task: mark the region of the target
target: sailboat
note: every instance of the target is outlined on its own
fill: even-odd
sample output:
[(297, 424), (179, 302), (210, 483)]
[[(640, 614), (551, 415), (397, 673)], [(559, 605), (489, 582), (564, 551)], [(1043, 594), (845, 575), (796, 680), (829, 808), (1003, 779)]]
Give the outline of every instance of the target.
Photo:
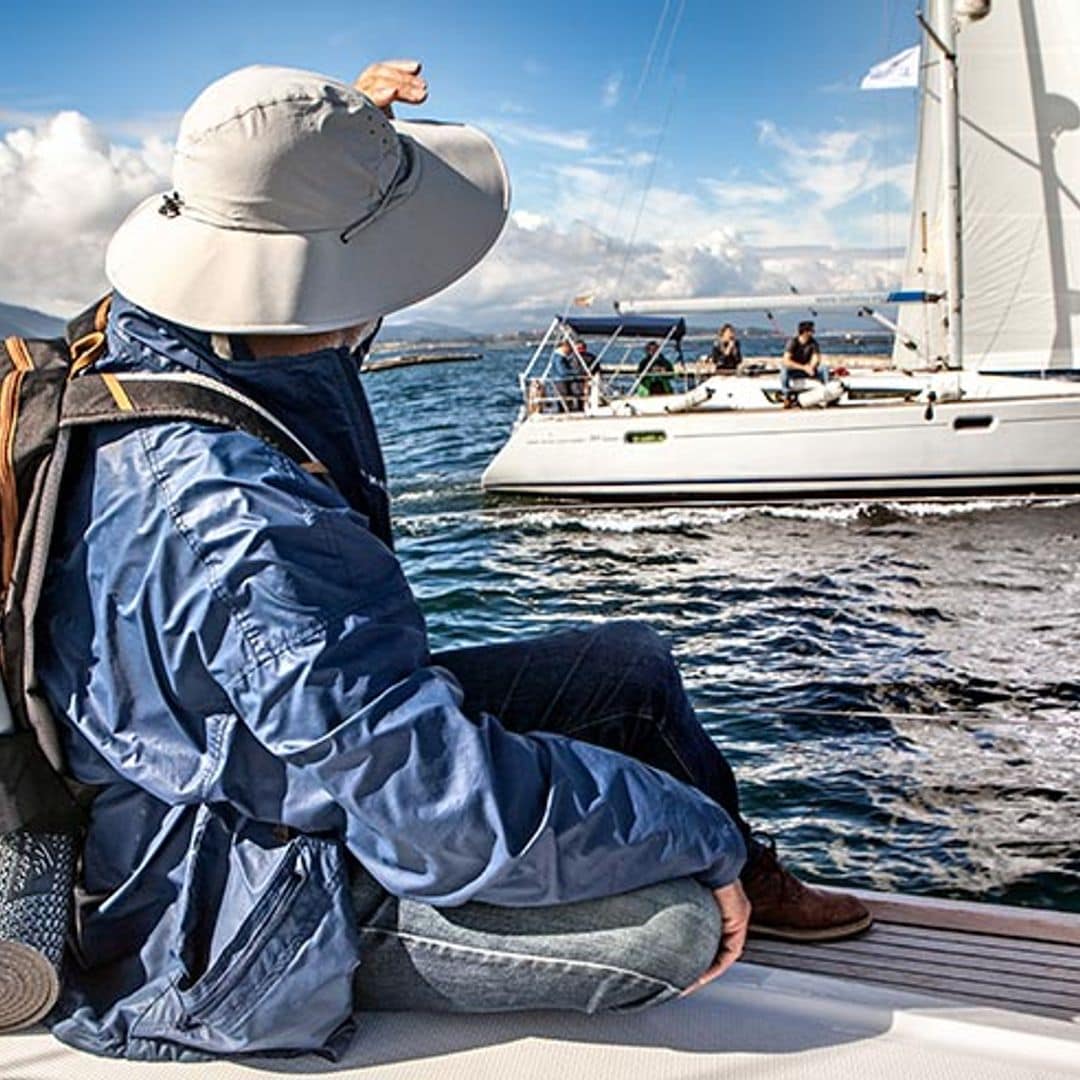
[(551, 358), (564, 340), (577, 347), (582, 320), (555, 318), (522, 377), (523, 405), (510, 437), (482, 475), (487, 491), (599, 499), (761, 501), (1053, 494), (1080, 490), (1080, 213), (1080, 4), (1059, 0), (931, 0), (924, 15), (917, 159), (912, 216), (902, 288), (894, 293), (623, 300), (602, 355), (609, 355), (633, 334), (639, 316), (756, 310), (856, 308), (894, 326), (878, 310), (887, 303), (900, 307), (891, 368), (804, 386), (799, 408), (785, 408), (776, 373), (716, 375), (666, 395), (640, 395), (641, 383), (618, 378), (627, 365), (596, 366), (553, 379)]

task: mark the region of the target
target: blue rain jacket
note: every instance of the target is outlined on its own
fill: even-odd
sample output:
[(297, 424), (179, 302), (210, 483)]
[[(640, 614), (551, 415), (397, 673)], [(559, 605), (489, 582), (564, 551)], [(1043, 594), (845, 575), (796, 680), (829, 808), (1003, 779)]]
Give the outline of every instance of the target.
[(189, 1059), (253, 1051), (316, 1051), (334, 1056), (349, 1037), (353, 978), (364, 975), (348, 890), (348, 860), (358, 859), (391, 894), (445, 906), (476, 900), (508, 906), (547, 905), (608, 895), (689, 874), (717, 887), (735, 879), (746, 853), (728, 814), (702, 794), (626, 757), (561, 736), (511, 734), (492, 716), (464, 717), (460, 687), (449, 673), (431, 665), (424, 621), (391, 548), (383, 463), (355, 364), (343, 350), (259, 361), (220, 361), (206, 336), (163, 322), (117, 297), (99, 370), (194, 370), (237, 388), (275, 413), (323, 460), (338, 483), (336, 491), (248, 433), (179, 422), (94, 430), (75, 474), (50, 561), (39, 625), (39, 671), (47, 695), (61, 718), (71, 771), (101, 789), (92, 806), (80, 894), (78, 942), (52, 1026), (58, 1038), (92, 1052), (137, 1058)]

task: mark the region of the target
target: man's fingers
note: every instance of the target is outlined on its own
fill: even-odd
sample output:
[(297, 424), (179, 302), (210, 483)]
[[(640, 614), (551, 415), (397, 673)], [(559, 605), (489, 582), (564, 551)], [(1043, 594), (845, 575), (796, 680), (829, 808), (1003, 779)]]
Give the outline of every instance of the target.
[(751, 906), (740, 884), (736, 882), (712, 892), (720, 912), (721, 922), (721, 939), (717, 956), (713, 965), (679, 996), (684, 997), (696, 991), (724, 973), (738, 960), (744, 949), (750, 920)]
[[(357, 80), (358, 84), (363, 81), (367, 81), (392, 85), (404, 88), (419, 87), (426, 87), (426, 81), (420, 73), (420, 64), (413, 62), (379, 62), (366, 69)], [(407, 66), (396, 66), (400, 63)]]
[(377, 62), (366, 68), (354, 82), (354, 87), (364, 94), (378, 107), (392, 117), (392, 103), (398, 101), (413, 104), (419, 104), (426, 100), (428, 95), (428, 83), (420, 74), (422, 64), (415, 60), (402, 59)]
[(378, 66), (382, 66), (396, 69), (411, 74), (418, 74), (422, 67), (421, 61), (414, 59), (388, 59), (380, 62)]
[(361, 89), (364, 94), (371, 99), (373, 103), (380, 107), (398, 101), (413, 104), (420, 104), (428, 97), (428, 90), (426, 82), (422, 81), (418, 84), (404, 84), (389, 80), (380, 79), (369, 83)]
[(722, 967), (720, 963), (716, 963), (704, 973), (690, 986), (681, 992), (680, 997), (684, 998), (696, 992), (721, 975), (726, 968)]

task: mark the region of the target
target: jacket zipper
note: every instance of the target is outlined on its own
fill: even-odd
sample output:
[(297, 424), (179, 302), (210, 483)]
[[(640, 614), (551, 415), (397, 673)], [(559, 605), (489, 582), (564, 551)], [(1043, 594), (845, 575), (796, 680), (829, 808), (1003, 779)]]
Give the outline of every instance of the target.
[(249, 966), (252, 953), (256, 944), (261, 944), (267, 932), (274, 928), (291, 905), (293, 899), (308, 877), (301, 868), (301, 854), (299, 850), (289, 861), (286, 870), (288, 880), (281, 884), (282, 874), (280, 870), (268, 888), (273, 888), (276, 883), (281, 883), (280, 893), (273, 900), (269, 909), (252, 928), (247, 941), (220, 976), (216, 984), (205, 989), (203, 995), (189, 1002), (178, 1022), (181, 1029), (189, 1029), (203, 1022), (199, 1017), (210, 1017), (214, 1009), (234, 991)]

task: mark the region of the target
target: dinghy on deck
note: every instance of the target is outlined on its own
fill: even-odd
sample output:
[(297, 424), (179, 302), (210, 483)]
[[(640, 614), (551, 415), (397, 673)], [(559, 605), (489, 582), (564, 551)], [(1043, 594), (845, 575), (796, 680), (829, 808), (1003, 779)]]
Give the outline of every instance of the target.
[(331, 1064), (313, 1057), (153, 1065), (92, 1057), (62, 1046), (42, 1030), (0, 1038), (0, 1075), (6, 1080), (200, 1080), (270, 1080), (292, 1074), (350, 1080), (548, 1080), (556, 1077), (595, 1080), (868, 1080), (1048, 1080), (1080, 1076), (1080, 915), (865, 893), (878, 919), (869, 933), (853, 941), (811, 945), (752, 939), (744, 959), (722, 979), (690, 998), (640, 1013), (600, 1016), (554, 1013), (465, 1016), (391, 1013), (362, 1015), (354, 1044), (344, 1060)]

